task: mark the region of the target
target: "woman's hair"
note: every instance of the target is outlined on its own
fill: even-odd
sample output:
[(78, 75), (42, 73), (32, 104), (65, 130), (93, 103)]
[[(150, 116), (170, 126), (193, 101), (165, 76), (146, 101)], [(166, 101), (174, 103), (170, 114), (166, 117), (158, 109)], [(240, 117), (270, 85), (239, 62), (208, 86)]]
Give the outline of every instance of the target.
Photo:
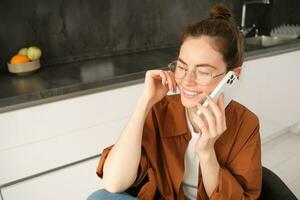
[(208, 36), (214, 39), (214, 45), (217, 50), (223, 55), (223, 59), (227, 66), (227, 70), (231, 70), (242, 65), (244, 58), (243, 36), (236, 25), (232, 15), (231, 11), (222, 5), (214, 5), (210, 10), (209, 16), (201, 20), (186, 27), (181, 39), (181, 45), (189, 37), (195, 37)]

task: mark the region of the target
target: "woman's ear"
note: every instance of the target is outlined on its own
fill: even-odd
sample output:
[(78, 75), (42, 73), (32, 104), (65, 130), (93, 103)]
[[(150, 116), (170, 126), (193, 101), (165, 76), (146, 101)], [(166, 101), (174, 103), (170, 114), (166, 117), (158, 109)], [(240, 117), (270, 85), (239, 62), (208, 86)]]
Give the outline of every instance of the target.
[(234, 71), (236, 76), (239, 77), (241, 73), (242, 69), (242, 67), (237, 67), (234, 69), (232, 70)]

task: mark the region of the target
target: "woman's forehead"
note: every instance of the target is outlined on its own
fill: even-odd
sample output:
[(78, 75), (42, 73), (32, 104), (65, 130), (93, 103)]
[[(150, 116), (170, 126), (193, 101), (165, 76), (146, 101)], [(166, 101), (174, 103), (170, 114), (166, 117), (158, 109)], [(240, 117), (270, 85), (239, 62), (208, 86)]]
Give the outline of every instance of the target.
[(179, 56), (179, 58), (189, 65), (193, 65), (193, 66), (205, 63), (207, 63), (218, 68), (220, 67), (222, 68), (226, 66), (226, 64), (224, 63), (222, 54), (215, 48), (214, 47), (214, 43), (213, 39), (207, 36), (203, 36), (195, 38), (191, 37), (186, 39), (183, 43), (180, 49)]

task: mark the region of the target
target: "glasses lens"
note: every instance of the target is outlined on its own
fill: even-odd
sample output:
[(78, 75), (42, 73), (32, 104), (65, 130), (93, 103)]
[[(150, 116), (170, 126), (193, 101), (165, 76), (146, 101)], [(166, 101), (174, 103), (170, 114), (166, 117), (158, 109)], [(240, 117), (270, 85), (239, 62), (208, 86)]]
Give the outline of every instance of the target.
[(185, 75), (187, 70), (188, 70), (187, 67), (188, 66), (186, 66), (182, 63), (178, 61), (176, 61), (176, 67), (175, 74), (175, 78), (179, 78), (180, 79), (184, 78)]
[(184, 65), (177, 61), (172, 61), (174, 62), (171, 62), (168, 66), (170, 70), (174, 73), (175, 78), (181, 79), (182, 78), (185, 76), (185, 73), (187, 69), (186, 68)]
[(196, 82), (202, 85), (206, 85), (210, 83), (212, 77), (212, 73), (199, 67), (198, 69), (197, 67), (196, 74)]

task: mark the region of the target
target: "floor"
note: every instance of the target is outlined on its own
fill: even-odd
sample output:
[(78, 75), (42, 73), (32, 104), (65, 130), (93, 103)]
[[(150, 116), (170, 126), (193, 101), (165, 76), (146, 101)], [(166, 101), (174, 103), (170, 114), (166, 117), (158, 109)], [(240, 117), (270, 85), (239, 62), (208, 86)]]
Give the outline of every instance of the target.
[(280, 177), (300, 200), (300, 134), (296, 134), (288, 132), (283, 134), (266, 142), (262, 146), (262, 159), (263, 165), (270, 169)]

